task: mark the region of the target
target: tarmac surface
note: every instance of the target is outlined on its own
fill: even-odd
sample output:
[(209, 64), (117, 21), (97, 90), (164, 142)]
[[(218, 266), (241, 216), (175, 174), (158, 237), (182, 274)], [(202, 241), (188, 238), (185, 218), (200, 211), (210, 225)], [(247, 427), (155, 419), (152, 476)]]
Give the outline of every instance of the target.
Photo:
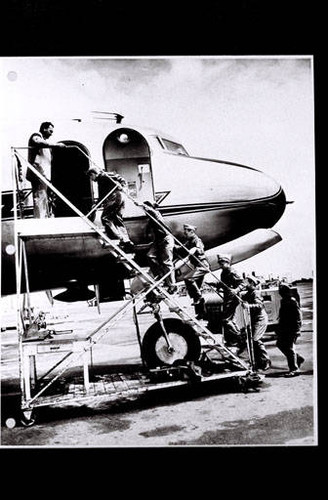
[[(6, 324), (8, 328), (1, 333), (1, 385), (2, 389), (1, 406), (2, 425), (1, 430), (1, 448), (140, 448), (175, 447), (314, 446), (318, 445), (317, 405), (316, 332), (313, 327), (313, 299), (312, 282), (298, 284), (303, 315), (302, 332), (296, 349), (305, 359), (300, 376), (286, 379), (287, 365), (285, 358), (276, 347), (274, 337), (268, 334), (265, 342), (272, 365), (258, 389), (242, 392), (233, 378), (201, 383), (198, 387), (191, 385), (144, 393), (137, 397), (126, 397), (116, 401), (109, 401), (104, 398), (95, 398), (90, 401), (73, 401), (63, 406), (55, 405), (38, 408), (34, 426), (26, 427), (19, 424), (20, 388), (17, 336), (14, 326), (13, 303), (8, 303), (2, 315), (2, 325)], [(132, 370), (141, 368), (140, 351), (132, 315), (128, 313), (125, 318), (93, 347), (91, 370), (119, 371), (127, 367)], [(71, 335), (61, 334), (67, 338), (83, 338), (100, 324), (122, 304), (116, 303), (101, 304), (101, 312), (81, 302), (68, 304), (58, 303), (48, 311), (47, 326), (56, 330), (58, 336), (65, 330), (72, 329)], [(145, 311), (139, 317), (141, 332), (154, 322), (153, 317)], [(33, 303), (44, 309), (48, 304), (38, 295), (33, 298)], [(38, 373), (46, 370), (50, 365), (46, 355), (38, 367)], [(14, 428), (7, 428), (5, 424), (9, 417), (14, 417), (18, 423)], [(71, 366), (68, 375), (82, 370), (79, 366)]]

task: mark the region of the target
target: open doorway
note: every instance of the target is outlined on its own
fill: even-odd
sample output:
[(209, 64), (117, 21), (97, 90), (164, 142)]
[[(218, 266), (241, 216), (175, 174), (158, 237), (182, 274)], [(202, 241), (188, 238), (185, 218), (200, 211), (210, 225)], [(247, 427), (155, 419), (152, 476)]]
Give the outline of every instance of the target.
[[(117, 173), (126, 179), (128, 186), (128, 192), (131, 197), (139, 201), (153, 200), (154, 193), (151, 166), (149, 145), (144, 137), (138, 132), (129, 128), (120, 128), (111, 133), (106, 139), (104, 143), (103, 150), (106, 171)], [(136, 209), (133, 203), (129, 203), (126, 208), (126, 216), (132, 216), (136, 213)]]
[[(93, 195), (90, 180), (86, 173), (90, 166), (90, 162), (88, 158), (89, 154), (88, 150), (81, 144), (74, 141), (62, 141), (66, 144), (67, 148), (56, 148), (53, 150), (52, 171), (51, 175), (53, 185), (73, 204), (84, 214), (88, 213), (93, 203)], [(58, 197), (56, 197), (54, 211), (55, 217), (72, 217), (77, 214), (63, 201)]]

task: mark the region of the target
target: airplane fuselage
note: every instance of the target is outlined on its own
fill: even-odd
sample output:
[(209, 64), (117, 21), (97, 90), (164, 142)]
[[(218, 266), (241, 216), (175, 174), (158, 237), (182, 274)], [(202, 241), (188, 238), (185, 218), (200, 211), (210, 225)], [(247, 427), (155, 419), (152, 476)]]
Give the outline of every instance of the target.
[[(52, 184), (79, 209), (86, 214), (99, 195), (84, 173), (91, 165), (90, 158), (102, 148), (102, 167), (109, 171), (115, 171), (126, 178), (128, 185), (128, 198), (124, 220), (131, 239), (136, 244), (136, 261), (141, 265), (147, 265), (145, 256), (150, 244), (147, 215), (133, 201), (157, 200), (166, 224), (170, 227), (175, 238), (183, 242), (183, 224), (188, 223), (197, 226), (197, 232), (205, 244), (205, 249), (212, 249), (249, 233), (257, 229), (273, 227), (285, 211), (286, 199), (283, 189), (274, 179), (255, 169), (234, 163), (189, 156), (183, 146), (152, 131), (147, 134), (144, 130), (117, 125), (112, 132), (103, 131), (94, 142), (83, 142), (84, 133), (72, 132), (68, 139), (61, 140), (71, 147), (54, 153)], [(26, 203), (27, 218), (17, 220), (16, 226), (11, 214), (2, 222), (2, 295), (16, 293), (15, 264), (15, 230), (25, 243), (28, 267), (28, 284), (30, 292), (63, 287), (75, 280), (85, 284), (122, 280), (126, 274), (126, 269), (118, 264), (109, 252), (100, 245), (100, 237), (59, 198), (54, 219), (34, 219)], [(120, 142), (122, 135), (128, 136), (129, 142)], [(97, 214), (96, 223), (100, 226), (100, 210)], [(25, 290), (24, 278), (21, 291)]]

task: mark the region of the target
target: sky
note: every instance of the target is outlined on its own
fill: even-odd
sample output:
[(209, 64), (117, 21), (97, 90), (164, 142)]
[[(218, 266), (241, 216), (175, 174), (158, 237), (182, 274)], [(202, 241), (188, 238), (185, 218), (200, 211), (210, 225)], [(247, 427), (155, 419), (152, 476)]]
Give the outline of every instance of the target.
[(18, 124), (26, 121), (30, 124), (28, 130), (34, 130), (44, 119), (58, 123), (63, 119), (81, 116), (95, 110), (117, 112), (124, 115), (126, 122), (159, 129), (177, 138), (192, 155), (241, 163), (263, 171), (281, 183), (289, 202), (284, 214), (274, 228), (282, 237), (282, 241), (267, 251), (237, 265), (240, 271), (249, 272), (254, 271), (260, 275), (287, 276), (291, 279), (315, 277), (315, 181), (313, 63), (311, 56), (275, 57), (192, 57), (92, 58), (1, 58), (0, 102), (1, 110), (0, 132), (3, 136), (17, 128)]

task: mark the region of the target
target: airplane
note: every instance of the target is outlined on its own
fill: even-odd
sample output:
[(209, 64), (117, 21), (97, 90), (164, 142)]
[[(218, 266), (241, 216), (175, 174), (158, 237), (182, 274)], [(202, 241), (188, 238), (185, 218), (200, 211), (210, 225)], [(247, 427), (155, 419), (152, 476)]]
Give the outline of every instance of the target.
[[(284, 191), (278, 182), (266, 174), (252, 167), (228, 161), (191, 156), (183, 145), (172, 136), (155, 129), (125, 124), (120, 113), (93, 112), (90, 118), (75, 118), (62, 125), (55, 125), (55, 136), (69, 147), (53, 149), (52, 183), (82, 214), (87, 214), (98, 200), (97, 186), (85, 174), (92, 165), (119, 174), (127, 180), (128, 201), (124, 215), (124, 220), (131, 239), (135, 245), (135, 261), (141, 266), (147, 266), (146, 253), (150, 244), (147, 234), (147, 216), (133, 201), (156, 201), (167, 224), (178, 241), (183, 241), (183, 224), (188, 223), (197, 227), (197, 233), (203, 241), (212, 271), (220, 269), (217, 253), (231, 253), (233, 264), (249, 258), (281, 241), (280, 235), (272, 228), (283, 215), (287, 203)], [(124, 280), (128, 276), (126, 267), (100, 244), (102, 237), (58, 197), (52, 219), (34, 219), (29, 184), (25, 179), (27, 164), (20, 160), (22, 208), (23, 217), (14, 218), (13, 187), (2, 191), (2, 257), (1, 296), (16, 294), (15, 254), (16, 250), (15, 227), (24, 238), (27, 258), (29, 292), (62, 289), (67, 289), (66, 301), (80, 300), (86, 287), (98, 284), (102, 300), (118, 300), (124, 297)], [(32, 128), (25, 126), (23, 140), (7, 143), (5, 173), (11, 168), (12, 156), (9, 146), (17, 148), (18, 156), (27, 159), (27, 140)], [(27, 291), (26, 278), (22, 275), (21, 294)], [(93, 222), (101, 228), (99, 208)], [(183, 280), (183, 269), (177, 276), (177, 280)]]

